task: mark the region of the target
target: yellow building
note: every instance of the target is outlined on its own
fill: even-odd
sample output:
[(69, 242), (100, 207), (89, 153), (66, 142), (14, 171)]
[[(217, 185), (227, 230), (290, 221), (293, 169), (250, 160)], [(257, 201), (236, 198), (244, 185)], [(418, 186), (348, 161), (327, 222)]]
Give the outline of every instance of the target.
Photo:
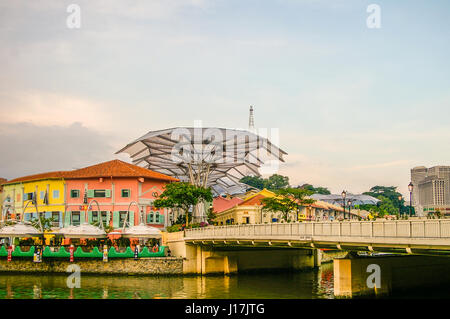
[(46, 218), (54, 218), (54, 227), (62, 227), (63, 216), (65, 211), (65, 182), (64, 178), (67, 172), (51, 172), (21, 177), (8, 181), (3, 185), (3, 189), (5, 201), (5, 211), (10, 218), (23, 219), (27, 221), (37, 217), (36, 208), (32, 201), (36, 200), (38, 211)]
[[(275, 212), (263, 211), (261, 199), (268, 197), (273, 197), (277, 194), (266, 189), (256, 193), (252, 193), (241, 201), (230, 207), (222, 204), (223, 209), (215, 210), (216, 216), (214, 220), (218, 225), (237, 224), (272, 223), (275, 222), (284, 222), (283, 214), (279, 212)], [(303, 206), (299, 209), (298, 213), (294, 212), (289, 213), (288, 218), (291, 222), (314, 220), (332, 220), (336, 219), (343, 214), (343, 208), (321, 201), (316, 201), (312, 204)]]

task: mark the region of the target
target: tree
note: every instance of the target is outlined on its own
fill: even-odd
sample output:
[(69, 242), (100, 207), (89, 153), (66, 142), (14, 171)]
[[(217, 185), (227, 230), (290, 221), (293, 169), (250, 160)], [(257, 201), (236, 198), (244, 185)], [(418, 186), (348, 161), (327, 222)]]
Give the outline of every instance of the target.
[(271, 175), (266, 181), (264, 187), (270, 190), (277, 190), (289, 187), (289, 177), (276, 174)]
[(329, 195), (332, 193), (327, 189), (329, 188), (321, 187), (314, 187), (313, 185), (309, 184), (304, 184), (298, 187), (299, 188), (309, 190), (313, 192), (313, 194), (318, 194)]
[(306, 198), (313, 193), (309, 190), (294, 188), (284, 188), (276, 191), (276, 196), (263, 198), (261, 201), (263, 205), (262, 211), (278, 212), (282, 213), (284, 221), (288, 221), (289, 213), (295, 211), (297, 216), (302, 206), (309, 205), (315, 202), (315, 199)]
[(264, 183), (265, 183), (264, 179), (260, 177), (256, 176), (244, 176), (240, 181), (240, 182), (261, 190), (265, 187)]
[[(395, 209), (397, 215), (399, 208), (402, 214), (409, 213), (409, 208), (404, 206), (404, 201), (403, 197), (399, 202), (399, 196), (402, 196), (401, 193), (397, 192), (397, 187), (393, 186), (378, 186), (378, 185), (371, 188), (369, 192), (365, 192), (362, 194), (371, 196), (381, 200), (383, 202), (383, 198), (388, 198), (391, 203)], [(379, 208), (382, 203), (378, 203)]]
[(189, 222), (189, 209), (202, 202), (210, 202), (213, 200), (212, 193), (210, 188), (205, 188), (193, 185), (189, 183), (185, 182), (180, 182), (176, 183), (171, 183), (166, 185), (164, 191), (160, 195), (154, 202), (154, 206), (158, 208), (164, 207), (176, 209), (177, 208), (182, 210), (188, 217), (186, 220), (186, 227)]
[(241, 179), (240, 182), (256, 188), (261, 190), (264, 188), (271, 190), (276, 190), (289, 187), (289, 177), (281, 175), (275, 174), (273, 174), (273, 175), (266, 179), (256, 176), (246, 176)]

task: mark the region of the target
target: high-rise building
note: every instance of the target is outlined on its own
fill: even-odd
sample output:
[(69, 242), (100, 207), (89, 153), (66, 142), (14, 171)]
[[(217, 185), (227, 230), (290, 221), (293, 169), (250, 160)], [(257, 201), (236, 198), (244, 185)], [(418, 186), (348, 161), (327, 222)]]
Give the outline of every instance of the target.
[(417, 215), (422, 216), (430, 212), (434, 212), (439, 211), (443, 214), (450, 214), (450, 166), (436, 166), (429, 168), (422, 166), (411, 169), (411, 180), (414, 186), (412, 197), (412, 203), (417, 213)]

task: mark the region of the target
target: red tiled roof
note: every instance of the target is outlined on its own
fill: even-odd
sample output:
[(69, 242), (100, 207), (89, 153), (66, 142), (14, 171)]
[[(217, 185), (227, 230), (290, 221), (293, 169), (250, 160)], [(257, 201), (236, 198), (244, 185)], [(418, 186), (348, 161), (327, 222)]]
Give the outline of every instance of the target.
[(93, 178), (100, 177), (140, 177), (170, 181), (179, 181), (176, 178), (141, 167), (118, 160), (113, 160), (106, 162), (102, 163), (83, 168), (70, 172), (69, 176), (65, 178), (72, 179)]
[(258, 193), (257, 195), (250, 198), (240, 203), (239, 206), (250, 205), (262, 205), (261, 200), (262, 199), (267, 197)]
[(30, 175), (25, 176), (13, 179), (8, 181), (2, 184), (9, 184), (21, 182), (37, 180), (48, 179), (54, 179), (63, 178), (67, 177), (70, 172), (68, 171), (55, 171), (53, 172), (49, 172)]
[(150, 170), (118, 160), (110, 161), (75, 170), (71, 171), (59, 171), (43, 173), (25, 176), (8, 181), (3, 184), (8, 184), (29, 181), (47, 179), (57, 179), (61, 178), (68, 179), (98, 178), (103, 177), (139, 177), (162, 180), (169, 181), (179, 181), (176, 178)]
[(219, 213), (237, 205), (243, 201), (243, 200), (237, 197), (234, 197), (230, 199), (219, 196), (213, 199), (213, 209), (214, 213)]

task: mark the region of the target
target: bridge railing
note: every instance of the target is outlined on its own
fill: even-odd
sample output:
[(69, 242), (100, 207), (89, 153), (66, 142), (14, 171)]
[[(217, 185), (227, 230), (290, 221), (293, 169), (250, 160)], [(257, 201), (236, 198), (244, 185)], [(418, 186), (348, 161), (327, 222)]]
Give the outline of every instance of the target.
[(251, 224), (244, 225), (214, 226), (203, 228), (189, 229), (185, 230), (185, 238), (197, 239), (218, 238), (262, 238), (277, 237), (282, 238), (322, 236), (337, 237), (371, 237), (424, 238), (450, 238), (450, 220), (426, 220), (404, 221), (356, 221), (334, 222), (313, 222), (291, 223)]

